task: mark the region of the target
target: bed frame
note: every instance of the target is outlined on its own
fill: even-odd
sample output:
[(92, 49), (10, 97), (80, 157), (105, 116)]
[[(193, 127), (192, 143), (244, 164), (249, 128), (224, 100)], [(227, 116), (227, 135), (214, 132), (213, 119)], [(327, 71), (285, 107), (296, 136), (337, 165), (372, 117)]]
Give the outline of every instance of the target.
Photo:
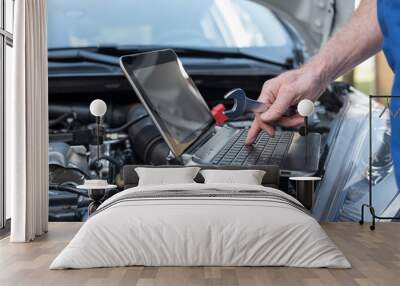
[[(263, 186), (275, 188), (279, 189), (280, 177), (280, 170), (278, 166), (269, 165), (257, 166), (228, 166), (206, 165), (197, 166), (203, 170), (206, 169), (231, 170), (262, 170), (266, 172), (263, 178), (262, 183)], [(125, 165), (123, 168), (124, 189), (135, 187), (138, 185), (139, 178), (135, 170), (136, 167), (161, 168), (182, 168), (185, 166), (173, 165), (154, 166), (148, 165)], [(204, 179), (200, 173), (196, 176), (195, 181), (199, 183), (203, 183)]]

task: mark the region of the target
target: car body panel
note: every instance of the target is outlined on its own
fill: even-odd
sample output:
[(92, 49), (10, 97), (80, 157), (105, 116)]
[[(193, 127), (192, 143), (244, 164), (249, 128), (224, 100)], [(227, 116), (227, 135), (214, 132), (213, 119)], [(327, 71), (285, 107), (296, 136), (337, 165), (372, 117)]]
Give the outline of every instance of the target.
[[(395, 178), (390, 149), (391, 134), (390, 127), (390, 114), (383, 104), (373, 101), (372, 106), (372, 129), (369, 128), (369, 97), (359, 91), (352, 89), (350, 93), (344, 97), (345, 103), (342, 109), (332, 123), (326, 146), (328, 153), (322, 169), (323, 178), (316, 189), (315, 206), (313, 210), (313, 216), (320, 221), (356, 221), (360, 220), (361, 206), (369, 203), (369, 182), (370, 176), (372, 181), (373, 203), (376, 214), (380, 216), (389, 214), (393, 217), (399, 210), (399, 194)], [(372, 131), (372, 172), (369, 176), (369, 135)], [(366, 212), (366, 222), (371, 219), (370, 212)]]
[(316, 54), (321, 47), (344, 23), (348, 21), (354, 10), (355, 4), (355, 0), (299, 0), (293, 1), (271, 0), (255, 0), (258, 2), (263, 2), (273, 10), (280, 16), (288, 21), (295, 29), (299, 34), (304, 43), (307, 52), (310, 56)]

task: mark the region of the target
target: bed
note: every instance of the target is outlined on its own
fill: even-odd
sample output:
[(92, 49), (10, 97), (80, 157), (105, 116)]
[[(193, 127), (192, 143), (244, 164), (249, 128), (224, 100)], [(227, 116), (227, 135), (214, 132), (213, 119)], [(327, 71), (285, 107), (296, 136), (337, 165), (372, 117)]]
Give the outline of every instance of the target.
[[(124, 170), (125, 190), (106, 200), (81, 228), (74, 238), (50, 265), (50, 269), (108, 267), (140, 265), (149, 266), (271, 266), (350, 268), (350, 263), (322, 229), (318, 223), (298, 201), (277, 189), (279, 182), (279, 168), (272, 166), (256, 166), (266, 172), (262, 179), (262, 185), (253, 185), (225, 183), (202, 183), (202, 175), (197, 175), (194, 183), (142, 186), (138, 186), (139, 179), (134, 166), (126, 166)], [(233, 166), (225, 169), (238, 169)], [(204, 168), (216, 168), (210, 166)]]

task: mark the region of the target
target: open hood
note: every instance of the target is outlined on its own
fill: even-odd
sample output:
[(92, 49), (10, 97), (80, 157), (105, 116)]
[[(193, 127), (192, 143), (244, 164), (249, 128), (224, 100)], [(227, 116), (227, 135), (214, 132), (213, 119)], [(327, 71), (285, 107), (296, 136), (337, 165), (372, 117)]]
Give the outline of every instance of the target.
[(329, 38), (336, 31), (349, 19), (353, 12), (355, 7), (355, 0), (254, 0), (256, 1), (265, 3), (266, 5), (293, 26), (304, 42), (306, 52), (310, 55), (317, 53), (320, 48)]

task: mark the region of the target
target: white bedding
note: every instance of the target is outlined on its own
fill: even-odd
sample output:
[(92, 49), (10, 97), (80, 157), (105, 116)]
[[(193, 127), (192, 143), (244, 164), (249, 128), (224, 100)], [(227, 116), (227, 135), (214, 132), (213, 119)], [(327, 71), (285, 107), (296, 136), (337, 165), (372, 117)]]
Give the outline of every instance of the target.
[[(135, 187), (124, 191), (110, 198), (99, 207), (99, 211), (86, 222), (68, 245), (51, 264), (49, 269), (105, 267), (136, 265), (157, 266), (279, 266), (350, 268), (350, 264), (341, 252), (329, 238), (314, 218), (289, 202), (300, 204), (294, 199), (279, 190), (251, 185), (217, 184), (181, 184), (177, 185)], [(147, 191), (167, 191), (172, 190), (207, 192), (212, 190), (217, 192), (248, 190), (267, 192), (273, 199), (228, 196), (224, 197), (182, 197), (123, 199)], [(288, 203), (278, 199), (274, 199), (274, 195), (284, 198)]]

